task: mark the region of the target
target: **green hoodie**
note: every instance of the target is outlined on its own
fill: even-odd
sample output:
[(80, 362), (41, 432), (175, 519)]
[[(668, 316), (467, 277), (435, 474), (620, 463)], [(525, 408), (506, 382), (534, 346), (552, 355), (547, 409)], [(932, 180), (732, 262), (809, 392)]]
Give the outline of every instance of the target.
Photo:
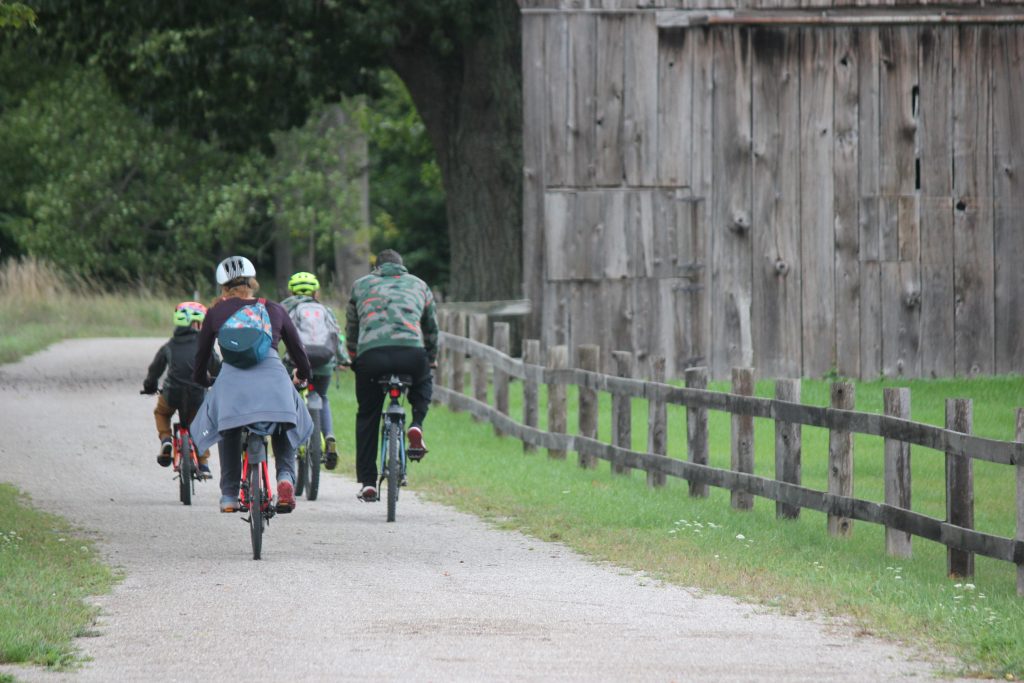
[(438, 335), (435, 305), (432, 292), (425, 282), (410, 273), (404, 266), (392, 263), (385, 263), (355, 282), (347, 308), (346, 338), (349, 355), (353, 358), (372, 348), (387, 346), (425, 347), (430, 363), (436, 362)]

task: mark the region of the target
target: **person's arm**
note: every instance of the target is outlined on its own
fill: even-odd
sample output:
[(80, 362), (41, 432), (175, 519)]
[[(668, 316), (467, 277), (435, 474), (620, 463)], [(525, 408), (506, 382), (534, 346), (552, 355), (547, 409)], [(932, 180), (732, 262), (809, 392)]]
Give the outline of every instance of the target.
[(196, 353), (193, 364), (193, 382), (204, 387), (211, 386), (208, 368), (211, 358), (216, 331), (211, 320), (214, 309), (210, 309), (199, 334)]
[(338, 363), (343, 366), (348, 366), (350, 363), (348, 354), (346, 348), (346, 337), (339, 324), (336, 317), (331, 308), (325, 305), (325, 310), (327, 311), (330, 323), (339, 331), (337, 347), (335, 354)]
[(167, 367), (167, 349), (169, 342), (165, 342), (157, 352), (148, 368), (147, 375), (143, 383), (143, 393), (148, 394), (153, 394), (157, 392), (159, 379)]
[(424, 341), (424, 346), (427, 352), (429, 362), (432, 367), (436, 365), (438, 350), (439, 329), (436, 316), (436, 308), (432, 292), (427, 288), (426, 302), (420, 322)]
[(309, 381), (312, 377), (310, 364), (300, 337), (290, 317), (282, 306), (281, 325), (281, 338), (284, 342), (292, 363), (296, 368), (297, 375), (300, 380)]
[(357, 355), (359, 331), (359, 316), (354, 291), (347, 304), (346, 315), (346, 327), (345, 331), (346, 341), (346, 346), (350, 361), (354, 360)]

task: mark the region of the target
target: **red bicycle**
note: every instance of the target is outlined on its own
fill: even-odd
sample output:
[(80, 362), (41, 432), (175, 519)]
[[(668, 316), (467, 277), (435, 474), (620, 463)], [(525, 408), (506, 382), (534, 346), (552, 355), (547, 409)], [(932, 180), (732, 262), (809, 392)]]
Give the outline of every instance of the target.
[(180, 501), (185, 505), (191, 505), (192, 497), (196, 481), (204, 481), (206, 477), (200, 469), (198, 452), (187, 427), (180, 420), (174, 423), (172, 433), (172, 459), (173, 470), (178, 473)]
[(269, 474), (266, 439), (268, 434), (257, 432), (255, 424), (243, 429), (242, 438), (245, 445), (242, 456), (242, 465), (239, 498), (241, 510), (248, 511), (249, 516), (243, 519), (249, 525), (254, 560), (261, 560), (262, 538), (264, 530), (278, 510)]

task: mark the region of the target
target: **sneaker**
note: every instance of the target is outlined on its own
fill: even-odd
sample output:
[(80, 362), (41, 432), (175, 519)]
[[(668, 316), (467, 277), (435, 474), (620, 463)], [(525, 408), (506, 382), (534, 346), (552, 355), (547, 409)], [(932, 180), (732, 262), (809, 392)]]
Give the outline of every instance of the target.
[(202, 479), (212, 479), (212, 473), (209, 466), (202, 462), (199, 466), (199, 474)]
[(157, 457), (158, 464), (163, 467), (168, 467), (172, 461), (172, 450), (173, 448), (171, 438), (164, 438), (161, 443), (161, 449), (160, 453)]
[(289, 481), (285, 479), (278, 482), (278, 496), (276, 510), (279, 513), (289, 513), (293, 511), (296, 505), (294, 490), (294, 485)]
[(237, 496), (222, 496), (220, 500), (220, 511), (223, 513), (231, 513), (240, 511), (242, 509)]
[(422, 428), (417, 425), (413, 425), (408, 431), (407, 435), (408, 441), (408, 447), (406, 451), (407, 455), (410, 460), (417, 461), (421, 461), (427, 452), (427, 448), (423, 439)]
[(367, 484), (362, 486), (356, 497), (365, 502), (377, 502), (377, 492), (375, 486), (371, 484)]
[(332, 435), (328, 435), (325, 439), (325, 467), (329, 470), (336, 469), (338, 458), (336, 447), (336, 438)]

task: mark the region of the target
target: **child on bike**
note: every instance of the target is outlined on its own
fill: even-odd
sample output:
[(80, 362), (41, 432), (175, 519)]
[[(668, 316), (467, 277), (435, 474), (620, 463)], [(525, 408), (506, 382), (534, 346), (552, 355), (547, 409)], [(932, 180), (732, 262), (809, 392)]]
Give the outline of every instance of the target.
[[(166, 467), (172, 463), (171, 421), (176, 411), (183, 424), (190, 425), (205, 396), (206, 390), (191, 380), (193, 365), (197, 347), (199, 331), (206, 314), (206, 308), (198, 302), (186, 301), (177, 305), (173, 315), (175, 329), (171, 338), (159, 349), (148, 369), (141, 394), (156, 395), (159, 378), (167, 372), (153, 412), (161, 445), (157, 460), (159, 465)], [(199, 457), (200, 475), (205, 478), (211, 477), (208, 461), (210, 455), (208, 449)], [(218, 354), (212, 354), (207, 368), (212, 375), (218, 374), (221, 363)]]
[(332, 375), (337, 366), (346, 367), (350, 364), (345, 345), (345, 338), (335, 316), (331, 309), (319, 301), (320, 283), (314, 273), (298, 272), (289, 277), (288, 287), (292, 295), (281, 302), (298, 330), (312, 368), (312, 379), (310, 383), (314, 391), (322, 398), (321, 425), (325, 442), (324, 455), (326, 469), (335, 470), (338, 459), (331, 409), (327, 395)]

